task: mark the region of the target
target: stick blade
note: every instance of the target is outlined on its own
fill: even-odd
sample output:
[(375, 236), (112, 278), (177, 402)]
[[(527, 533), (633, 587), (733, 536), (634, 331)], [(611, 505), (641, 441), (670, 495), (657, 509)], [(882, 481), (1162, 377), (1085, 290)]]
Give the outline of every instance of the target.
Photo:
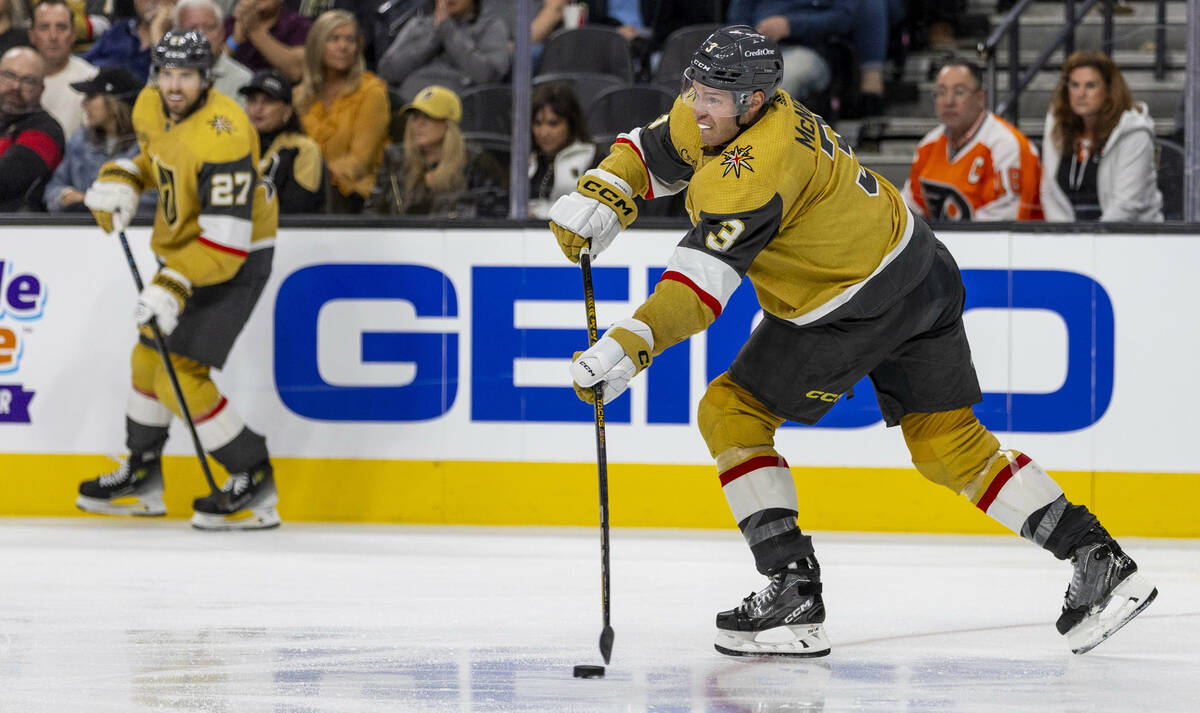
[(610, 626), (605, 626), (600, 634), (599, 645), (600, 652), (605, 664), (609, 664), (610, 662), (614, 638), (614, 629)]

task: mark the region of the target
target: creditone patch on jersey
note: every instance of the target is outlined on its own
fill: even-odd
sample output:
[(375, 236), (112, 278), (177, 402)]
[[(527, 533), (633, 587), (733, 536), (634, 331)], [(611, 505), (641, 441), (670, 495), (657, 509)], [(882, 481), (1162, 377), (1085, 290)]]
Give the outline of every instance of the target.
[(752, 146), (748, 145), (746, 146), (736, 146), (729, 150), (722, 153), (722, 158), (721, 165), (725, 168), (722, 177), (728, 176), (731, 170), (736, 178), (740, 178), (741, 170), (744, 169), (750, 172), (755, 172), (750, 162), (754, 158), (751, 154)]
[(218, 113), (212, 117), (210, 125), (219, 137), (223, 133), (233, 134), (233, 122), (227, 117)]

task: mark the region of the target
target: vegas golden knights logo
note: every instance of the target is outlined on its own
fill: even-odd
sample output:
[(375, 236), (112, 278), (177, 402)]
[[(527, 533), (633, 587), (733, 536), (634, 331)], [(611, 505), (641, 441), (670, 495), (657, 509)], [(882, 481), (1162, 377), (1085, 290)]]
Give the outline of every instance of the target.
[(164, 218), (168, 224), (174, 224), (178, 217), (174, 172), (161, 164), (156, 164), (158, 175), (159, 202)]

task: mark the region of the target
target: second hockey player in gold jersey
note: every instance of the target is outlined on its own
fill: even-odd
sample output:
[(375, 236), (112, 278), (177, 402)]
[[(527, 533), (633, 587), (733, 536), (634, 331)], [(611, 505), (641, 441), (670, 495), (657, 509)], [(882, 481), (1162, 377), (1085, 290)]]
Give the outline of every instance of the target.
[[(264, 437), (247, 427), (210, 378), (210, 369), (222, 367), (235, 340), (248, 318), (269, 276), (279, 208), (270, 185), (260, 179), (258, 137), (239, 104), (211, 88), (212, 50), (203, 34), (170, 30), (153, 49), (153, 82), (140, 93), (132, 113), (140, 154), (105, 164), (84, 200), (105, 232), (123, 231), (135, 211), (139, 194), (148, 187), (158, 189), (159, 202), (150, 243), (161, 267), (139, 296), (135, 317), (140, 326), (155, 318), (163, 334), (202, 446), (231, 473), (224, 486), (225, 497), (206, 496), (195, 499), (192, 524), (199, 529), (254, 529), (279, 525), (276, 489)], [(109, 514), (164, 515), (161, 455), (171, 418), (180, 411), (160, 357), (145, 325), (131, 358), (133, 386), (126, 410), (128, 459), (116, 471), (82, 483), (76, 505), (84, 510)]]
[(962, 321), (964, 289), (955, 260), (922, 220), (912, 216), (896, 188), (860, 165), (849, 145), (819, 117), (778, 89), (784, 67), (775, 43), (745, 25), (717, 30), (702, 44), (685, 72), (681, 94), (669, 114), (620, 136), (608, 156), (550, 209), (551, 228), (568, 258), (576, 262), (585, 246), (594, 258), (637, 216), (634, 196), (652, 198), (685, 190), (692, 228), (678, 245), (652, 295), (627, 319), (616, 322), (596, 344), (572, 360), (571, 374), (581, 398), (591, 401), (599, 383), (605, 402), (615, 398), (663, 350), (710, 326), (745, 276), (750, 278), (765, 314), (729, 368), (711, 383), (698, 408), (699, 429), (715, 460), (724, 494), (768, 587), (717, 616), (716, 650), (729, 655), (820, 656), (830, 652), (819, 568), (811, 539), (799, 530), (796, 487), (785, 459), (774, 449), (774, 433), (785, 419), (813, 425), (863, 376), (871, 377), (887, 426), (900, 425), (915, 467), (926, 477), (959, 493), (996, 520), (1075, 567), (1057, 627), (1077, 653), (1086, 652), (1140, 612), (1157, 592), (1086, 507), (1070, 503), (1056, 483), (1026, 454), (1002, 448), (971, 412), (981, 395)]

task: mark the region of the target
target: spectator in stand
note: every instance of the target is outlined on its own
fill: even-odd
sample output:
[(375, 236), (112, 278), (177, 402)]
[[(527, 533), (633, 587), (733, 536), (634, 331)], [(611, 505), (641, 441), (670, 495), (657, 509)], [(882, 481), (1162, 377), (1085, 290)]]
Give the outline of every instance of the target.
[(353, 14), (343, 10), (330, 10), (320, 16), (313, 25), (305, 47), (304, 78), (298, 89), (295, 104), (305, 131), (320, 147), (332, 180), (328, 210), (335, 213), (359, 213), (372, 189), (387, 140), (390, 108), (386, 84), (378, 77), (365, 69), (361, 31)]
[[(965, 0), (906, 0), (906, 17), (905, 26), (911, 34), (913, 47), (917, 49), (927, 49), (937, 52), (953, 52), (957, 50), (956, 33), (960, 32), (966, 4)], [(997, 13), (1007, 12), (1008, 7), (1003, 8), (997, 7)]]
[(0, 56), (9, 49), (19, 46), (31, 46), (25, 26), (25, 20), (23, 4), (24, 0), (0, 0)]
[(253, 74), (249, 69), (231, 57), (227, 51), (223, 11), (214, 0), (178, 0), (174, 12), (174, 26), (181, 30), (197, 30), (205, 35), (216, 59), (211, 71), (213, 88), (242, 103), (243, 97), (238, 91), (249, 82)]
[(292, 87), (279, 70), (267, 69), (254, 74), (250, 82), (238, 91), (245, 97), (248, 117), (258, 133), (261, 148), (260, 173), (274, 185), (278, 196), (280, 213), (324, 213), (325, 191), (325, 167), (319, 147), (304, 131), (292, 105)]
[[(64, 159), (55, 171), (44, 192), (46, 206), (50, 212), (88, 212), (83, 200), (87, 190), (97, 178), (101, 166), (110, 160), (135, 157), (139, 151), (131, 117), (132, 105), (143, 86), (133, 74), (121, 67), (105, 67), (93, 78), (72, 85), (83, 97), (85, 123), (68, 138)], [(153, 215), (157, 200), (157, 190), (147, 190), (140, 197), (138, 215)]]
[[(533, 17), (531, 24), (531, 45), (540, 46), (549, 36), (552, 32), (560, 27), (563, 21), (563, 8), (568, 4), (569, 0), (543, 0)], [(512, 13), (511, 7), (506, 6), (506, 11)], [(510, 33), (513, 28), (510, 22)]]
[(381, 28), (376, 25), (386, 24), (380, 12), (381, 8), (395, 4), (403, 5), (407, 2), (416, 2), (416, 0), (344, 0), (285, 0), (285, 5), (311, 21), (330, 9), (342, 9), (353, 13), (364, 35), (364, 56), (369, 69), (375, 69), (375, 41)]
[(461, 102), (456, 94), (448, 88), (434, 85), (421, 89), (412, 103), (401, 109), (406, 120), (402, 144), (389, 145), (368, 207), (374, 213), (418, 215), (445, 217), (502, 217), (507, 214), (507, 170), (499, 164), (491, 153), (468, 146), (459, 127), (462, 113)]
[(305, 68), (305, 44), (313, 22), (283, 4), (283, 0), (238, 0), (231, 16), (225, 18), (226, 45), (233, 51), (233, 58), (254, 72), (274, 67), (292, 82), (302, 80)]
[(33, 10), (33, 24), (29, 34), (31, 42), (43, 59), (46, 68), (42, 106), (59, 122), (65, 136), (70, 137), (83, 123), (83, 95), (73, 88), (72, 84), (94, 77), (98, 69), (81, 58), (71, 54), (75, 37), (72, 10), (65, 0), (42, 0)]
[(730, 25), (746, 25), (780, 45), (783, 57), (785, 72), (782, 87), (791, 96), (801, 101), (810, 100), (830, 87), (832, 80), (832, 70), (825, 58), (829, 53), (828, 37), (835, 35), (849, 36), (855, 20), (855, 3), (830, 0), (731, 0), (727, 16)]
[(45, 70), (44, 61), (33, 48), (17, 47), (9, 50), (0, 58), (0, 211), (45, 210), (42, 201), (44, 186), (63, 158), (64, 140), (60, 124), (40, 106)]
[(501, 81), (510, 71), (511, 53), (508, 27), (502, 16), (478, 0), (434, 0), (432, 13), (422, 12), (405, 23), (379, 61), (379, 74), (392, 85), (399, 85), (399, 95), (409, 102), (423, 87), (434, 84), (445, 86), (457, 91), (468, 86)]
[(174, 0), (135, 0), (136, 17), (118, 21), (96, 41), (94, 45), (82, 57), (97, 67), (108, 66), (122, 66), (131, 71), (145, 83), (149, 76), (152, 49), (171, 26), (173, 22)]
[(1064, 63), (1045, 123), (1044, 162), (1041, 184), (1041, 199), (1047, 221), (1100, 221), (1163, 222), (1162, 195), (1157, 185), (1154, 136), (1155, 127), (1146, 104), (1134, 101), (1122, 74), (1110, 57), (1098, 51), (1082, 50), (1072, 54)]
[(559, 197), (572, 193), (580, 176), (598, 163), (597, 148), (591, 140), (578, 100), (568, 85), (550, 82), (534, 87), (531, 110), (534, 151), (529, 164), (530, 183), (529, 200), (529, 214), (534, 217), (548, 218), (550, 208)]
[[(72, 11), (74, 34), (74, 52), (79, 53), (86, 52), (91, 46), (93, 42), (111, 28), (112, 22), (109, 16), (118, 11), (114, 3), (103, 0), (66, 0)], [(31, 0), (31, 4), (35, 5), (41, 0)], [(94, 11), (89, 14), (89, 8)]]
[(909, 177), (902, 188), (902, 195), (912, 211), (928, 219), (941, 221), (1000, 220), (1041, 220), (1042, 214), (1039, 198), (1040, 165), (1036, 149), (1020, 131), (987, 109), (981, 69), (971, 62), (954, 60), (944, 65), (938, 73), (935, 88), (935, 106), (940, 125), (928, 133), (919, 143)]

